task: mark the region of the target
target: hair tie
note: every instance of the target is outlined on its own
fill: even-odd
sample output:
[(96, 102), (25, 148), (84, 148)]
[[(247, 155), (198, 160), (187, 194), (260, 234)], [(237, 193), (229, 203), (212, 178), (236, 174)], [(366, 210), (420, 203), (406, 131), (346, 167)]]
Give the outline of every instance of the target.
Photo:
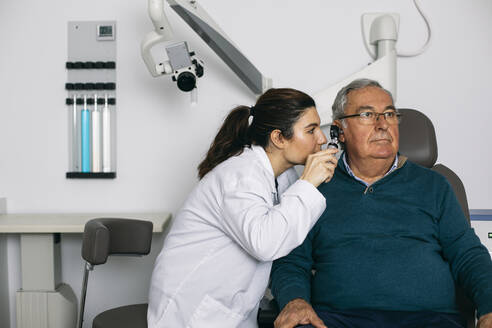
[(256, 113), (255, 112), (255, 106), (251, 106), (250, 109), (250, 115), (254, 117)]

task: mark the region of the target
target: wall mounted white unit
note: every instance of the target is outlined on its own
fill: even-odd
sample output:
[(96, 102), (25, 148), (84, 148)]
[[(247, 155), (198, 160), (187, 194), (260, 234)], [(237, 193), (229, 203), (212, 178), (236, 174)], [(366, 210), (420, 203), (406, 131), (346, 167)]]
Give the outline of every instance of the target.
[(68, 148), (69, 160), (67, 178), (116, 178), (116, 172), (116, 21), (73, 21), (68, 23), (68, 59), (65, 65), (67, 72), (67, 82), (65, 86), (67, 93), (66, 103), (68, 112)]

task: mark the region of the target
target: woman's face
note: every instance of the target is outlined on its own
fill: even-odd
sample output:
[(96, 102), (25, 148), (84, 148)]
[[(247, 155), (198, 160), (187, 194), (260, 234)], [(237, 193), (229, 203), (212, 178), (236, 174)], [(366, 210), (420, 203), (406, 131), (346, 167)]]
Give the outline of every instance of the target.
[(293, 126), (293, 134), (292, 138), (288, 140), (285, 148), (284, 149), (284, 157), (291, 165), (301, 165), (305, 164), (308, 155), (320, 151), (323, 144), (327, 143), (327, 139), (320, 127), (320, 118), (315, 107), (311, 107), (306, 110), (299, 119)]

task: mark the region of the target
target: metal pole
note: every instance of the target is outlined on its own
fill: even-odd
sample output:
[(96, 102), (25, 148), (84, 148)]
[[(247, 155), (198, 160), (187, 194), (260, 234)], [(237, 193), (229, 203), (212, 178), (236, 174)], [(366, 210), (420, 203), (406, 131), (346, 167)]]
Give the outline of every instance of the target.
[(77, 328), (82, 328), (85, 303), (87, 287), (88, 277), (89, 271), (93, 271), (93, 265), (88, 262), (87, 261), (85, 267), (84, 272), (83, 283), (82, 287), (80, 303), (80, 308), (77, 323)]

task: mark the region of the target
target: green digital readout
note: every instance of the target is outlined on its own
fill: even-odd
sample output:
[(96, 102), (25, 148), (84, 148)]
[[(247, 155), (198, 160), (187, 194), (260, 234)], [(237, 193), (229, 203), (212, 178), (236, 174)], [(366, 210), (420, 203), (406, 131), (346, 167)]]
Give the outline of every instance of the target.
[(103, 25), (99, 26), (99, 36), (104, 37), (111, 37), (113, 34), (113, 30), (111, 25)]
[(113, 24), (99, 24), (101, 25), (97, 25), (97, 38), (95, 38), (99, 41), (111, 41), (115, 40), (115, 25)]

